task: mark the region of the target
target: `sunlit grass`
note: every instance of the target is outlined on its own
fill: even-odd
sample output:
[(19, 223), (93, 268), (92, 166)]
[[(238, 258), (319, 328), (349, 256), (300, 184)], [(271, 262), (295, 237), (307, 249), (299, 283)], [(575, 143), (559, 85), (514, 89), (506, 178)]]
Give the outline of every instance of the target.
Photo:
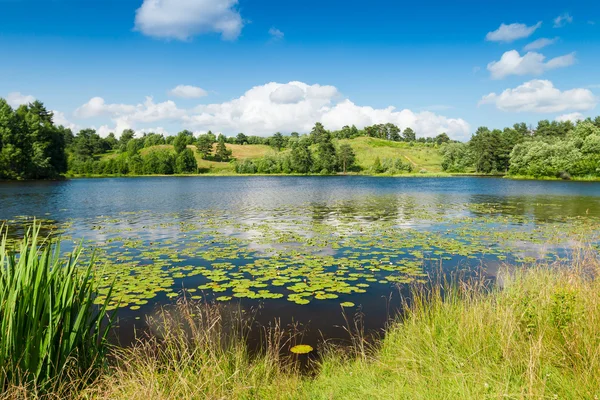
[[(293, 346), (278, 327), (265, 335), (263, 351), (256, 354), (247, 351), (243, 327), (224, 317), (223, 309), (204, 304), (185, 302), (159, 312), (149, 320), (154, 335), (131, 348), (117, 350), (115, 364), (95, 382), (78, 393), (81, 398), (114, 399), (180, 399), (402, 399), (595, 398), (600, 395), (600, 283), (596, 278), (600, 268), (597, 251), (587, 250), (568, 262), (534, 265), (528, 268), (506, 267), (498, 277), (497, 286), (490, 286), (482, 277), (450, 283), (444, 281), (414, 286), (401, 319), (390, 324), (382, 341), (367, 343), (362, 335), (355, 336), (350, 347), (322, 346), (319, 351), (323, 358), (315, 365), (315, 375), (301, 375), (292, 360), (280, 356)], [(13, 385), (8, 393), (18, 393), (21, 388)]]
[(106, 336), (111, 323), (106, 320), (106, 302), (98, 307), (93, 304), (97, 288), (92, 270), (92, 261), (84, 268), (79, 267), (80, 248), (67, 260), (61, 257), (59, 244), (39, 239), (39, 225), (35, 224), (27, 232), (17, 249), (11, 249), (4, 228), (0, 229), (1, 240), (0, 250), (0, 380), (2, 387), (33, 384), (38, 389), (44, 390), (63, 377), (74, 375), (82, 377), (100, 372), (105, 360), (107, 347)]

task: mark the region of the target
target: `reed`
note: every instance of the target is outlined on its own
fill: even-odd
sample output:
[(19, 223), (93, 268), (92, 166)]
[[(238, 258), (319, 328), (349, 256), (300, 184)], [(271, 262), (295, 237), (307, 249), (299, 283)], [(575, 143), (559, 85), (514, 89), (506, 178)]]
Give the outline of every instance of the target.
[(14, 250), (9, 244), (5, 227), (0, 228), (0, 379), (3, 388), (12, 385), (32, 385), (42, 391), (58, 381), (63, 377), (90, 377), (100, 371), (100, 367), (104, 365), (108, 346), (107, 336), (113, 321), (108, 317), (106, 308), (111, 293), (100, 307), (94, 304), (97, 291), (92, 259), (84, 268), (80, 266), (81, 246), (77, 247), (68, 258), (61, 256), (60, 241), (39, 238), (40, 225), (34, 223)]

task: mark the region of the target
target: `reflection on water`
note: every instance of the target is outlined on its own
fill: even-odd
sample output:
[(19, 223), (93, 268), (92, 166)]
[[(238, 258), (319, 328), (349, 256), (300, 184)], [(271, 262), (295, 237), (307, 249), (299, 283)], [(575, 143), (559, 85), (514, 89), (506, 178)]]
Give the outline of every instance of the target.
[(116, 280), (115, 292), (119, 295), (122, 339), (132, 332), (131, 325), (143, 326), (143, 315), (152, 313), (157, 305), (171, 303), (181, 292), (195, 299), (205, 298), (245, 308), (261, 308), (257, 320), (263, 324), (280, 317), (283, 325), (297, 323), (310, 326), (307, 342), (344, 335), (341, 302), (353, 302), (357, 307), (344, 309), (349, 313), (362, 309), (366, 329), (380, 329), (390, 314), (400, 306), (400, 292), (408, 290), (404, 283), (421, 279), (442, 265), (445, 271), (471, 270), (483, 264), (492, 280), (503, 265), (566, 258), (574, 248), (598, 244), (598, 219), (600, 215), (600, 183), (514, 181), (491, 178), (449, 178), (285, 177), (222, 177), (160, 178), (148, 177), (54, 182), (20, 182), (0, 183), (0, 219), (8, 222), (11, 237), (18, 238), (34, 217), (43, 220), (44, 234), (61, 234), (65, 242), (63, 248), (69, 252), (81, 239), (96, 250), (98, 272), (107, 283)]

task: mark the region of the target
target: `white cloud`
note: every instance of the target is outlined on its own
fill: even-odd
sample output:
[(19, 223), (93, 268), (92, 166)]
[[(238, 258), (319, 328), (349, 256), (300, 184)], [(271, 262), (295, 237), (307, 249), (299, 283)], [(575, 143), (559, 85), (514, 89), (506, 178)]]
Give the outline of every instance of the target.
[(29, 95), (25, 95), (19, 92), (11, 92), (6, 96), (6, 100), (9, 105), (14, 108), (16, 108), (20, 106), (21, 105), (28, 104), (33, 102), (37, 99), (33, 96)]
[(532, 26), (527, 26), (526, 24), (516, 23), (511, 24), (507, 25), (503, 23), (500, 26), (497, 30), (487, 33), (486, 38), (487, 41), (504, 42), (511, 42), (518, 39), (529, 37), (536, 30), (542, 25), (541, 21), (536, 24)]
[(548, 70), (569, 66), (575, 64), (575, 53), (573, 53), (553, 58), (544, 63), (545, 56), (536, 52), (528, 52), (522, 57), (517, 50), (511, 50), (504, 53), (499, 61), (494, 61), (488, 64), (487, 67), (491, 74), (491, 79), (501, 79), (509, 75), (526, 75), (528, 74), (539, 75)]
[(102, 136), (112, 132), (119, 133), (124, 129), (133, 129), (139, 132), (152, 130), (145, 125), (161, 122), (179, 125), (176, 129), (188, 129), (198, 133), (210, 130), (231, 135), (241, 132), (251, 135), (269, 136), (278, 131), (286, 134), (293, 131), (309, 132), (316, 122), (322, 122), (329, 129), (338, 129), (345, 125), (355, 124), (359, 129), (367, 125), (391, 122), (403, 129), (409, 126), (415, 130), (419, 136), (431, 136), (444, 132), (456, 139), (467, 139), (470, 133), (470, 125), (462, 119), (448, 118), (429, 111), (415, 112), (407, 109), (401, 110), (390, 107), (381, 109), (357, 105), (341, 95), (335, 86), (312, 84), (294, 81), (286, 84), (273, 82), (251, 88), (240, 97), (221, 103), (199, 105), (192, 109), (181, 109), (173, 102), (154, 103), (152, 98), (147, 98), (144, 103), (136, 105), (108, 104), (101, 98), (95, 98), (78, 109), (77, 114), (90, 116), (105, 115), (112, 119), (111, 129), (106, 125), (98, 129)]
[(140, 8), (136, 11), (135, 24), (135, 29), (146, 35), (159, 38), (188, 40), (197, 35), (209, 33), (220, 33), (224, 40), (234, 40), (240, 35), (243, 25), (243, 21), (237, 9), (238, 0), (144, 0)]
[(525, 51), (536, 50), (538, 50), (553, 44), (557, 42), (560, 38), (556, 37), (552, 39), (546, 38), (541, 38), (534, 41), (526, 45), (524, 48)]
[(123, 104), (106, 104), (104, 99), (100, 97), (93, 97), (86, 103), (75, 110), (75, 116), (79, 118), (88, 118), (106, 115), (112, 115), (130, 113), (135, 111), (135, 106)]
[(160, 103), (155, 103), (152, 97), (146, 97), (145, 102), (137, 105), (115, 104), (107, 104), (101, 97), (95, 97), (80, 107), (75, 112), (75, 116), (81, 118), (89, 118), (101, 116), (109, 116), (116, 125), (115, 129), (111, 129), (107, 126), (100, 126), (99, 131), (104, 135), (110, 132), (120, 133), (125, 129), (132, 129), (136, 130), (140, 124), (153, 123), (159, 121), (168, 121), (181, 122), (182, 118), (186, 115), (186, 110), (179, 109), (173, 101), (168, 101)]
[(321, 120), (326, 127), (330, 129), (338, 129), (345, 125), (355, 125), (360, 128), (370, 125), (392, 122), (402, 129), (409, 127), (415, 130), (419, 136), (434, 136), (444, 132), (454, 139), (467, 139), (470, 131), (470, 125), (462, 119), (454, 119), (439, 115), (429, 111), (424, 111), (416, 113), (408, 109), (398, 110), (391, 106), (384, 109), (377, 109), (367, 106), (359, 106), (347, 99), (324, 111)]
[(270, 100), (274, 103), (281, 104), (295, 104), (301, 101), (305, 98), (305, 92), (302, 88), (297, 85), (291, 83), (289, 84), (282, 85), (273, 91), (269, 96)]
[(168, 94), (172, 96), (184, 98), (198, 98), (203, 97), (209, 95), (203, 88), (187, 85), (179, 85), (169, 91)]
[(271, 37), (275, 40), (279, 40), (284, 38), (284, 33), (280, 30), (274, 27), (271, 27), (268, 32)]
[(578, 121), (583, 120), (585, 119), (584, 115), (578, 112), (573, 112), (575, 113), (564, 114), (559, 116), (555, 118), (556, 121), (561, 122), (570, 121), (574, 123)]
[(53, 110), (53, 121), (55, 125), (59, 126), (61, 125), (66, 128), (70, 129), (74, 132), (72, 133), (77, 133), (81, 128), (80, 126), (70, 121), (66, 118), (64, 113), (59, 111)]
[(589, 89), (578, 88), (562, 91), (558, 90), (549, 80), (532, 80), (512, 89), (506, 89), (501, 94), (491, 93), (482, 98), (479, 104), (493, 104), (499, 109), (503, 111), (520, 112), (537, 112), (542, 113), (563, 112), (569, 110), (579, 111), (580, 110), (588, 110), (594, 108), (598, 100)]
[(302, 82), (292, 82), (285, 84), (272, 82), (249, 90), (243, 96), (224, 103), (198, 106), (191, 114), (184, 118), (187, 127), (197, 130), (210, 130), (231, 133), (242, 131), (248, 134), (266, 136), (278, 131), (285, 132), (308, 132), (317, 121), (321, 122), (329, 129), (339, 129), (343, 126), (355, 124), (359, 128), (378, 123), (394, 123), (402, 129), (410, 126), (421, 136), (435, 135), (444, 132), (457, 139), (467, 139), (471, 128), (465, 120), (448, 118), (427, 111), (416, 113), (410, 110), (397, 110), (393, 107), (378, 109), (366, 106), (359, 106), (348, 99), (341, 98), (337, 88), (332, 86), (308, 85)]
[(572, 23), (573, 19), (573, 17), (569, 15), (571, 14), (565, 13), (554, 19), (554, 28), (559, 28), (564, 26), (569, 23)]
[[(110, 133), (114, 133), (118, 139), (122, 133), (124, 129), (132, 129), (130, 128), (125, 128), (122, 126), (109, 127), (108, 125), (103, 125), (98, 128), (93, 128), (99, 136), (103, 137), (107, 137)], [(134, 137), (141, 137), (145, 133), (156, 133), (161, 134), (167, 136), (170, 134), (165, 128), (161, 127), (157, 127), (155, 128), (150, 128), (134, 129), (135, 133)]]

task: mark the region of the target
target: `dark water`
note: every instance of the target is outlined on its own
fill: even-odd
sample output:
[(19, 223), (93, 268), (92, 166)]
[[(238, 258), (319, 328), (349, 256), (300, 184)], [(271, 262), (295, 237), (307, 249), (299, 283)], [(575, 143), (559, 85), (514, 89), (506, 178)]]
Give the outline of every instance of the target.
[[(296, 322), (307, 328), (305, 342), (314, 343), (320, 338), (341, 338), (346, 335), (340, 302), (352, 302), (356, 307), (344, 308), (350, 320), (357, 309), (363, 314), (365, 330), (378, 331), (400, 306), (400, 292), (406, 292), (403, 276), (424, 280), (427, 273), (442, 267), (446, 272), (482, 266), (492, 279), (503, 263), (548, 262), (568, 256), (575, 246), (598, 244), (598, 218), (600, 217), (600, 183), (587, 182), (512, 181), (500, 178), (374, 178), (374, 177), (145, 177), (145, 178), (76, 179), (61, 182), (0, 182), (0, 219), (8, 222), (12, 236), (21, 235), (23, 226), (33, 218), (44, 219), (46, 233), (59, 232), (68, 240), (64, 248), (73, 249), (73, 240), (87, 239), (86, 247), (97, 247), (101, 262), (110, 265), (106, 278), (117, 276), (123, 293), (134, 291), (137, 280), (146, 293), (133, 295), (128, 306), (119, 310), (123, 342), (131, 339), (132, 325), (143, 326), (143, 315), (152, 313), (158, 305), (172, 303), (183, 288), (206, 288), (191, 294), (212, 300), (222, 295), (233, 299), (223, 302), (231, 307), (258, 309), (257, 323), (265, 324), (278, 317), (284, 326)], [(233, 297), (232, 285), (220, 293), (203, 286), (221, 278), (210, 271), (221, 269), (225, 277), (222, 282), (248, 279), (251, 293), (264, 295), (262, 298)], [(298, 304), (288, 298), (290, 285), (308, 285), (304, 292), (307, 304)], [(335, 299), (317, 299), (305, 291), (337, 294)], [(345, 293), (340, 285), (351, 285), (360, 292)], [(283, 284), (276, 285), (279, 276), (285, 277)], [(339, 277), (340, 284), (328, 285)]]

